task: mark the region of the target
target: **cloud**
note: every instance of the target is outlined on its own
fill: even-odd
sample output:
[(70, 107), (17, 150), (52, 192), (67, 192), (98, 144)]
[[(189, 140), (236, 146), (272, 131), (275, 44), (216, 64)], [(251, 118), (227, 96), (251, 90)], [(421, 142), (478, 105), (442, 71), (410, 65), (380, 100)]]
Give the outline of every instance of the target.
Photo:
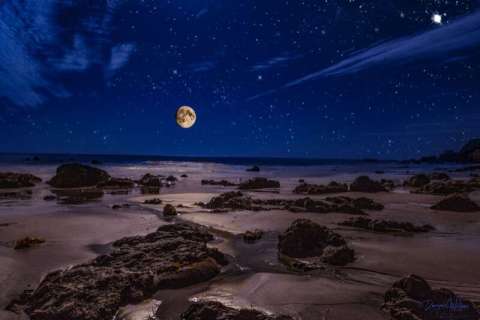
[(253, 66), (251, 68), (252, 71), (260, 71), (272, 68), (272, 67), (283, 64), (289, 61), (301, 58), (303, 56), (299, 55), (295, 55), (286, 54), (278, 56), (269, 59), (266, 61)]
[(249, 98), (248, 100), (254, 100), (274, 93), (279, 90), (299, 85), (305, 82), (321, 78), (337, 76), (343, 76), (355, 73), (379, 66), (392, 65), (398, 66), (407, 64), (414, 61), (423, 60), (440, 59), (448, 62), (452, 62), (467, 58), (465, 54), (464, 50), (480, 46), (480, 11), (463, 17), (449, 24), (411, 36), (385, 42), (373, 47), (355, 52), (347, 58), (327, 68), (314, 72), (295, 80), (289, 82), (280, 88), (261, 93)]
[(108, 67), (109, 72), (113, 72), (120, 69), (121, 68), (128, 62), (131, 55), (135, 49), (135, 45), (131, 43), (125, 43), (127, 44), (122, 44), (114, 46), (111, 50), (111, 56), (110, 63)]
[(192, 72), (195, 73), (201, 72), (205, 72), (209, 71), (213, 69), (217, 66), (217, 62), (215, 61), (205, 61), (201, 62), (195, 63), (188, 65), (187, 69)]
[[(9, 0), (0, 3), (0, 98), (5, 98), (11, 101), (14, 105), (28, 107), (40, 105), (45, 102), (51, 97), (67, 97), (71, 93), (58, 80), (62, 74), (67, 73), (87, 72), (92, 66), (103, 68), (106, 74), (117, 70), (125, 65), (133, 50), (133, 44), (114, 44), (110, 39), (112, 28), (113, 15), (121, 0), (100, 0), (95, 3), (94, 13), (82, 11), (80, 5), (73, 1), (44, 0), (40, 1), (34, 0), (17, 1)], [(76, 20), (70, 26), (60, 24), (71, 18)], [(111, 57), (105, 56), (105, 50), (111, 50)]]
[(286, 87), (294, 86), (306, 81), (321, 77), (340, 76), (354, 73), (377, 66), (391, 64), (395, 63), (397, 65), (409, 63), (415, 60), (428, 59), (445, 59), (452, 61), (465, 56), (461, 55), (457, 57), (452, 56), (452, 54), (458, 53), (462, 50), (478, 46), (480, 43), (480, 11), (458, 19), (450, 24), (409, 37), (389, 41), (374, 47), (354, 53), (346, 59), (325, 69), (310, 74), (287, 84)]

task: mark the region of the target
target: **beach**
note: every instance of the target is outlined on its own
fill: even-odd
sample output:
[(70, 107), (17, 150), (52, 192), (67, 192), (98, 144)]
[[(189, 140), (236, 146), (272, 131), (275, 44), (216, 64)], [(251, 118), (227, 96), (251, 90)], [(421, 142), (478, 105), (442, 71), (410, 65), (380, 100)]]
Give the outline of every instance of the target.
[[(397, 163), (376, 163), (297, 166), (262, 165), (259, 172), (247, 171), (248, 165), (178, 161), (154, 161), (133, 163), (108, 163), (95, 165), (114, 177), (138, 180), (147, 173), (176, 177), (175, 183), (159, 188), (158, 194), (147, 193), (137, 186), (125, 192), (105, 191), (103, 196), (73, 204), (55, 200), (46, 202), (45, 197), (52, 194), (52, 187), (45, 182), (54, 176), (59, 163), (19, 164), (4, 163), (0, 165), (0, 172), (31, 173), (43, 180), (30, 189), (32, 194), (22, 199), (8, 197), (0, 199), (0, 319), (22, 319), (26, 317), (4, 309), (26, 289), (35, 289), (48, 273), (87, 262), (102, 254), (110, 252), (112, 242), (125, 237), (147, 235), (164, 224), (185, 223), (206, 227), (215, 239), (207, 245), (230, 257), (230, 263), (216, 276), (206, 281), (181, 288), (159, 290), (150, 298), (159, 304), (156, 314), (159, 319), (178, 319), (191, 302), (200, 300), (219, 301), (226, 305), (241, 308), (253, 307), (266, 313), (285, 314), (297, 319), (325, 319), (332, 320), (355, 319), (390, 319), (390, 315), (382, 309), (385, 292), (398, 280), (411, 274), (419, 275), (436, 288), (445, 287), (477, 305), (480, 301), (480, 256), (477, 249), (480, 244), (480, 212), (456, 212), (433, 210), (429, 208), (445, 197), (440, 195), (414, 193), (402, 183), (414, 174), (438, 171), (438, 166), (408, 165)], [(241, 191), (247, 197), (266, 200), (279, 199), (292, 201), (305, 196), (291, 192), (303, 181), (310, 184), (325, 185), (332, 181), (349, 184), (363, 174), (374, 180), (387, 179), (395, 182), (395, 186), (387, 192), (349, 192), (307, 195), (314, 200), (344, 196), (353, 198), (366, 197), (384, 206), (383, 210), (365, 210), (369, 218), (434, 226), (434, 231), (420, 233), (376, 232), (340, 225), (344, 221), (355, 216), (345, 212), (297, 212), (276, 207), (265, 210), (233, 210), (213, 212), (199, 205), (223, 193), (237, 190), (237, 186), (203, 185), (202, 180), (226, 180), (237, 184), (260, 176), (280, 182), (281, 187)], [(297, 219), (308, 219), (341, 235), (355, 252), (355, 259), (350, 263), (332, 268), (305, 271), (291, 270), (278, 257), (278, 236)], [(117, 319), (142, 319), (152, 304), (125, 305)], [(15, 241), (26, 236), (43, 238), (46, 242), (25, 250), (13, 250)], [(256, 228), (264, 231), (262, 238), (254, 243), (246, 243), (241, 235)], [(439, 170), (449, 173), (451, 179), (468, 180), (470, 172), (452, 172), (457, 166), (445, 166)], [(166, 218), (162, 213), (166, 203), (175, 207), (178, 215)], [(480, 191), (472, 191), (468, 195), (473, 202), (480, 203)], [(144, 203), (153, 199), (161, 200), (161, 205)]]

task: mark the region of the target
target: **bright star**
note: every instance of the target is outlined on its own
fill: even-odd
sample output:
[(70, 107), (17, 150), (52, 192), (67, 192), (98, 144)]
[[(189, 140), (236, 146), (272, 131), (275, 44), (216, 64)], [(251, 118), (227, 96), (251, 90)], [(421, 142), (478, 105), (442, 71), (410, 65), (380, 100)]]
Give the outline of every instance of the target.
[(438, 24), (442, 24), (443, 17), (441, 17), (443, 16), (437, 13), (436, 13), (432, 15), (431, 19), (433, 23)]

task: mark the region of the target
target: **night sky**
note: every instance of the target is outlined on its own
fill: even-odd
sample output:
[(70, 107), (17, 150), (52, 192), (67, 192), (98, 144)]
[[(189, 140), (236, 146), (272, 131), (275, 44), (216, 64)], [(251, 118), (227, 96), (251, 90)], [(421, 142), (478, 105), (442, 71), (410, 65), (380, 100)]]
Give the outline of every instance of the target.
[[(467, 140), (480, 135), (480, 1), (424, 0), (148, 0), (141, 1), (101, 0), (82, 1), (34, 0), (0, 0), (0, 152), (143, 154), (159, 155), (401, 159), (439, 153), (447, 149), (457, 149)], [(194, 128), (184, 130), (175, 124), (175, 111), (181, 104), (195, 107), (198, 118)]]

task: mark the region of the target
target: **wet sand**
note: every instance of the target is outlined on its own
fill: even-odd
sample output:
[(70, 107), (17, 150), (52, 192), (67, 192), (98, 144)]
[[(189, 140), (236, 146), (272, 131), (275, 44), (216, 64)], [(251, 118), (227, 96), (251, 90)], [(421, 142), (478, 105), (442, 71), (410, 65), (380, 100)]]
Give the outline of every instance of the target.
[[(101, 200), (75, 206), (43, 201), (43, 196), (49, 194), (48, 185), (41, 184), (34, 188), (32, 199), (0, 201), (0, 285), (0, 309), (4, 309), (10, 300), (25, 289), (34, 288), (49, 271), (86, 261), (107, 250), (110, 242), (126, 236), (149, 233), (162, 224), (174, 221), (188, 221), (209, 227), (217, 238), (212, 245), (233, 257), (234, 265), (210, 282), (184, 289), (159, 291), (154, 298), (161, 302), (160, 311), (163, 319), (178, 319), (178, 314), (185, 309), (190, 299), (213, 299), (239, 306), (255, 306), (270, 312), (286, 313), (305, 319), (389, 319), (380, 309), (385, 291), (400, 277), (413, 273), (420, 275), (436, 286), (444, 286), (473, 301), (480, 302), (480, 256), (477, 249), (480, 244), (480, 213), (433, 212), (429, 207), (442, 198), (437, 196), (412, 194), (400, 188), (391, 193), (365, 194), (347, 193), (351, 197), (366, 196), (386, 205), (383, 211), (369, 212), (370, 217), (435, 225), (435, 232), (405, 236), (367, 232), (336, 224), (353, 216), (345, 214), (294, 213), (281, 210), (252, 212), (242, 211), (213, 214), (194, 205), (198, 201), (207, 201), (216, 194), (235, 189), (229, 187), (201, 186), (200, 181), (205, 178), (224, 179), (236, 182), (258, 175), (278, 179), (282, 185), (279, 193), (251, 192), (253, 198), (300, 198), (291, 192), (300, 178), (312, 183), (327, 183), (332, 180), (351, 181), (357, 174), (332, 171), (328, 174), (305, 171), (282, 173), (276, 169), (258, 174), (245, 173), (242, 168), (214, 165), (192, 167), (173, 165), (166, 167), (141, 166), (117, 167), (113, 166), (104, 168), (115, 176), (137, 178), (147, 172), (178, 175), (186, 173), (190, 176), (180, 180), (174, 187), (162, 189), (160, 195), (141, 195), (138, 190), (126, 195), (105, 195)], [(307, 218), (336, 230), (346, 238), (356, 252), (357, 258), (354, 263), (339, 269), (339, 274), (316, 272), (309, 274), (296, 274), (289, 271), (277, 260), (277, 236), (297, 218)], [(143, 200), (157, 197), (176, 206), (181, 204), (180, 215), (172, 220), (165, 220), (161, 214), (162, 206), (144, 205)], [(46, 243), (35, 248), (19, 251), (12, 249), (13, 241), (24, 236), (45, 237)], [(256, 244), (245, 244), (239, 234), (256, 228), (263, 229), (268, 233)], [(36, 169), (43, 178), (49, 178), (54, 173), (54, 166)], [(406, 174), (376, 175), (369, 172), (370, 177), (404, 179)], [(111, 210), (112, 204), (131, 203), (131, 208)], [(0, 319), (18, 319), (10, 312), (0, 311)], [(127, 310), (125, 319), (135, 319), (135, 313)], [(480, 201), (480, 192), (470, 194), (472, 199)], [(319, 200), (325, 196), (312, 196)], [(137, 315), (144, 314), (141, 307)]]

